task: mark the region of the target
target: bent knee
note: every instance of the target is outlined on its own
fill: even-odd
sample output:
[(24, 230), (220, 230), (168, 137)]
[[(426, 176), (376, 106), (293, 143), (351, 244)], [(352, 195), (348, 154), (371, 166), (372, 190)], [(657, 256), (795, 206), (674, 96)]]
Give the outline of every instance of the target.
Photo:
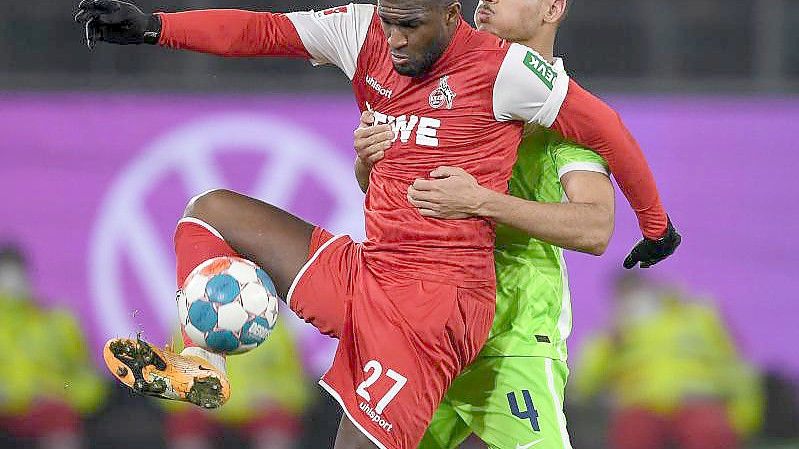
[(202, 219), (206, 218), (214, 212), (225, 208), (225, 204), (229, 203), (233, 198), (237, 194), (227, 189), (218, 188), (206, 191), (191, 198), (188, 202), (183, 214), (184, 218), (189, 217)]

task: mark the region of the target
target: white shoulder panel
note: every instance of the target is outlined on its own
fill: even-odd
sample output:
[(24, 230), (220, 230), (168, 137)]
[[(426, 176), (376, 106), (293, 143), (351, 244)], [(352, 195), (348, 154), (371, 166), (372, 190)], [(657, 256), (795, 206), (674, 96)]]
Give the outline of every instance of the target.
[(565, 70), (561, 59), (556, 59), (555, 64), (549, 64), (535, 51), (525, 46), (513, 43), (510, 47), (503, 61), (494, 84), (493, 103), (495, 117), (499, 121), (519, 121), (530, 122), (548, 127), (554, 122), (567, 93), (569, 78)]
[(351, 79), (354, 75), (360, 50), (366, 38), (375, 9), (374, 5), (362, 4), (350, 4), (319, 11), (297, 12), (286, 14), (294, 25), (306, 49), (312, 55), (312, 63), (318, 65), (331, 63), (337, 66)]

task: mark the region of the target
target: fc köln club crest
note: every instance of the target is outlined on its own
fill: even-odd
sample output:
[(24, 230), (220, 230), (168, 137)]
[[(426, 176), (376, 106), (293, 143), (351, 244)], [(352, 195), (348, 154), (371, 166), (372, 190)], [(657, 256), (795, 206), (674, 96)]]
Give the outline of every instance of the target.
[(439, 109), (445, 106), (448, 109), (452, 109), (454, 99), (456, 96), (455, 92), (449, 87), (448, 82), (449, 76), (443, 76), (439, 81), (439, 85), (436, 89), (432, 91), (429, 97), (429, 103), (432, 108)]

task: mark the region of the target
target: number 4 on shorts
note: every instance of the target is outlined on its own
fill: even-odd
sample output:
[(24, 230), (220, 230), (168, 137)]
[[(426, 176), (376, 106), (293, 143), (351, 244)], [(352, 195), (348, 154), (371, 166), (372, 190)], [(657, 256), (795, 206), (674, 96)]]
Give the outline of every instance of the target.
[(522, 390), (522, 395), (525, 403), (526, 409), (525, 411), (520, 411), (515, 392), (507, 392), (507, 396), (511, 412), (514, 416), (520, 419), (529, 419), (529, 420), (534, 431), (540, 431), (538, 420), (538, 413), (535, 408), (528, 390)]

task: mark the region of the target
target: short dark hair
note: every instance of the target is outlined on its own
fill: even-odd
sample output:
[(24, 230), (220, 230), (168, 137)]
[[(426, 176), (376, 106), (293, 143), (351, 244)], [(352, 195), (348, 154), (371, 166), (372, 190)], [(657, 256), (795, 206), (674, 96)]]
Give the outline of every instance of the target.
[(435, 3), (437, 3), (437, 5), (443, 8), (448, 6), (453, 3), (457, 2), (461, 2), (458, 0), (434, 0)]

